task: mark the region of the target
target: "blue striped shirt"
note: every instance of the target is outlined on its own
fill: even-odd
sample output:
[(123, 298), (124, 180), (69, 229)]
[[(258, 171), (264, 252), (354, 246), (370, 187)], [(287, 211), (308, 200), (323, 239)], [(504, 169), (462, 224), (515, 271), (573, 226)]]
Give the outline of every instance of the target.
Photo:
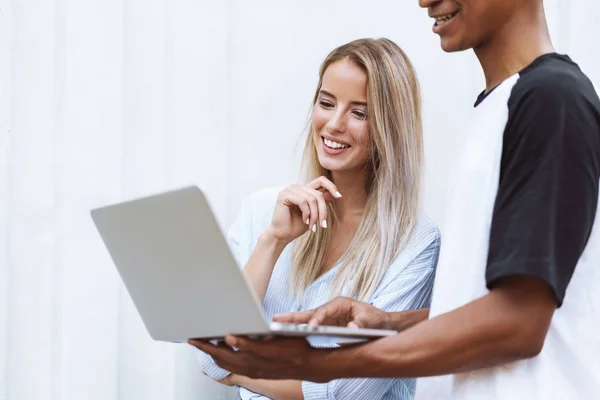
[[(426, 215), (421, 215), (414, 232), (408, 243), (389, 268), (371, 297), (369, 303), (385, 311), (397, 311), (429, 307), (440, 244), (440, 234), (435, 224)], [(330, 293), (339, 265), (332, 268), (320, 277), (308, 287), (300, 300), (290, 293), (291, 253), (291, 245), (283, 251), (275, 266), (265, 296), (263, 306), (266, 317), (270, 320), (275, 314), (312, 309), (330, 301)], [(365, 379), (342, 379), (324, 383), (302, 382), (304, 399), (400, 400), (412, 399), (415, 391), (415, 379), (378, 379), (369, 378)], [(244, 266), (249, 259), (257, 243), (259, 236), (270, 223), (279, 189), (268, 189), (254, 193), (243, 202), (241, 213), (229, 232), (228, 237), (232, 251), (240, 266)], [(228, 375), (228, 372), (216, 366), (210, 357), (198, 350), (198, 358), (201, 366), (205, 373), (214, 379), (221, 379)], [(267, 400), (268, 398), (241, 387), (240, 395), (243, 400)]]

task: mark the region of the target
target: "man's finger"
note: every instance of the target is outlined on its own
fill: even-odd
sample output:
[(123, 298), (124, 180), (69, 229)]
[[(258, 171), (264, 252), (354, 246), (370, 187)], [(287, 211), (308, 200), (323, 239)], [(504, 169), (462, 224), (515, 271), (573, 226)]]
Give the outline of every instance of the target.
[(212, 357), (218, 357), (220, 358), (227, 354), (234, 351), (228, 347), (224, 346), (218, 347), (207, 341), (195, 339), (191, 339), (187, 342), (191, 345), (208, 354)]
[(305, 345), (307, 341), (303, 338), (283, 337), (277, 337), (269, 341), (257, 340), (242, 336), (229, 336), (225, 339), (229, 345), (234, 345), (238, 350), (237, 355), (244, 354), (242, 355), (256, 359), (262, 359), (272, 357), (280, 357), (281, 348), (288, 348), (289, 346), (296, 345), (301, 340)]
[(188, 344), (198, 348), (203, 347), (201, 348), (208, 347), (215, 347), (213, 344), (208, 341), (207, 341), (200, 339), (189, 339), (188, 342)]
[(229, 346), (236, 347), (240, 351), (247, 353), (254, 353), (260, 355), (263, 350), (264, 352), (264, 342), (259, 340), (253, 340), (242, 336), (238, 336), (228, 335), (226, 338), (226, 342)]
[(208, 342), (201, 340), (189, 340), (188, 343), (211, 356), (213, 360), (218, 366), (231, 372), (248, 376), (249, 371), (243, 367), (248, 361), (243, 359), (243, 355), (239, 354), (225, 344), (221, 344), (219, 348)]
[(326, 318), (327, 314), (327, 310), (325, 309), (318, 309), (313, 315), (307, 324), (310, 326), (317, 326), (322, 325)]
[(233, 364), (231, 364), (226, 361), (216, 357), (213, 357), (213, 360), (217, 366), (233, 373), (239, 374), (240, 370), (236, 368)]
[(330, 302), (316, 309), (313, 315), (308, 322), (308, 326), (316, 326), (325, 324), (330, 323), (330, 319), (340, 312), (337, 310), (339, 309), (335, 303)]
[(310, 320), (314, 313), (314, 310), (308, 310), (310, 311), (295, 312), (276, 315), (273, 317), (273, 321), (283, 323), (290, 323), (299, 324), (306, 323)]

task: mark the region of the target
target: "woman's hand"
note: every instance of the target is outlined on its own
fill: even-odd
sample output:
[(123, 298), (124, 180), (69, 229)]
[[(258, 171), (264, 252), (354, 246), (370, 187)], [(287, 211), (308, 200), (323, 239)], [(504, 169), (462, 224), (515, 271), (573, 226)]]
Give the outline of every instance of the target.
[(222, 379), (214, 381), (231, 387), (236, 386), (245, 388), (256, 393), (259, 393), (265, 396), (273, 399), (290, 400), (300, 400), (304, 399), (302, 388), (302, 382), (297, 380), (268, 380), (254, 379), (241, 375), (231, 373), (231, 374)]
[(288, 243), (292, 241), (303, 234), (309, 229), (316, 233), (316, 227), (327, 228), (327, 203), (333, 199), (342, 197), (336, 186), (331, 181), (324, 177), (320, 177), (305, 185), (294, 184), (287, 187), (280, 192), (276, 204), (271, 223), (265, 232), (275, 239), (281, 242)]
[[(217, 382), (227, 386), (239, 386), (238, 381), (238, 375), (232, 373), (219, 380), (214, 380)], [(208, 376), (205, 372), (204, 375)]]
[(306, 232), (309, 226), (316, 230), (316, 224), (325, 228), (327, 217), (327, 202), (340, 197), (336, 187), (332, 182), (322, 176), (305, 185), (291, 185), (280, 192), (274, 210), (271, 223), (259, 237), (255, 248), (243, 271), (258, 300), (262, 303), (268, 287), (274, 267), (282, 252), (289, 243)]

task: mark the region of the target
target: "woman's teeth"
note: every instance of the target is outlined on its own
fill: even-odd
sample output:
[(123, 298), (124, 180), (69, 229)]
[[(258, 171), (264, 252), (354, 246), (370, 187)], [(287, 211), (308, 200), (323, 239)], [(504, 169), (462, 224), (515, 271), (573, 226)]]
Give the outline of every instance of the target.
[(326, 146), (333, 149), (341, 149), (350, 147), (349, 145), (343, 144), (329, 140), (324, 138), (325, 139), (323, 139)]
[(437, 16), (435, 24), (438, 26), (444, 25), (446, 23), (459, 13), (457, 12), (459, 11), (452, 13), (444, 16), (438, 17)]

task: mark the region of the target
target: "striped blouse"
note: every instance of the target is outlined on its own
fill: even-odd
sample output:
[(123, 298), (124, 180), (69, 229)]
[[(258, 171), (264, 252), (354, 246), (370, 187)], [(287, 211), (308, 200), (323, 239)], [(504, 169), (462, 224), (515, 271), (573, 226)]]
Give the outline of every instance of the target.
[[(426, 215), (421, 215), (414, 232), (408, 243), (389, 268), (371, 297), (369, 303), (385, 311), (397, 311), (429, 307), (440, 244), (440, 234), (435, 224)], [(266, 317), (270, 320), (275, 314), (312, 309), (330, 301), (330, 292), (339, 266), (333, 267), (309, 286), (299, 301), (290, 293), (291, 253), (292, 246), (288, 246), (282, 253), (275, 266), (265, 296), (263, 306)], [(304, 400), (314, 399), (395, 400), (413, 399), (416, 383), (414, 379), (368, 379), (342, 379), (324, 383), (302, 382)], [(267, 189), (252, 194), (243, 202), (241, 212), (237, 220), (229, 231), (228, 237), (232, 251), (240, 266), (244, 266), (249, 259), (257, 243), (258, 237), (270, 223), (279, 189)], [(227, 371), (217, 367), (209, 356), (198, 351), (199, 362), (205, 373), (214, 379), (221, 379), (228, 375)], [(241, 387), (240, 395), (243, 400), (269, 400), (265, 397)]]

